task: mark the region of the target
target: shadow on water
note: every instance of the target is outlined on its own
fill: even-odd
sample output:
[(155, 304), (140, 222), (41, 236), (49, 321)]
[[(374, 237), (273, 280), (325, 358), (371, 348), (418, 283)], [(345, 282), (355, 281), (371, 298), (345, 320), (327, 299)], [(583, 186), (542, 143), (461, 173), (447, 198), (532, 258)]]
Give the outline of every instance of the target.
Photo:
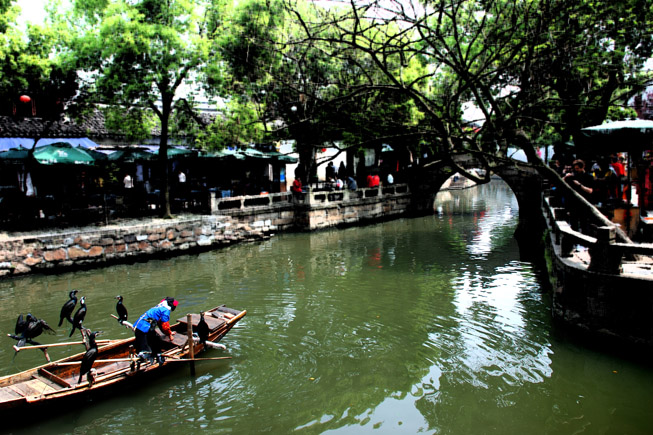
[[(558, 335), (551, 320), (549, 301), (532, 263), (522, 260), (514, 235), (518, 214), (516, 200), (504, 183), (494, 182), (486, 186), (443, 194), (432, 217), (398, 220), (370, 226), (305, 234), (283, 234), (266, 241), (192, 256), (62, 275), (0, 282), (0, 327), (11, 332), (17, 313), (31, 311), (53, 323), (70, 288), (81, 288), (89, 298), (88, 327), (105, 330), (112, 339), (128, 333), (111, 318), (118, 292), (123, 295), (131, 316), (137, 316), (167, 294), (181, 300), (178, 315), (223, 303), (249, 312), (223, 341), (232, 360), (197, 365), (198, 375), (191, 379), (186, 368), (179, 368), (143, 387), (74, 409), (61, 409), (62, 416), (33, 423), (15, 432), (80, 433), (125, 433), (163, 431), (226, 433), (451, 433), (647, 433), (653, 422), (648, 403), (653, 379), (652, 368), (577, 345)], [(12, 365), (9, 338), (0, 354), (4, 375), (41, 363), (42, 355), (22, 353)], [(68, 330), (59, 330), (53, 341), (66, 341)]]

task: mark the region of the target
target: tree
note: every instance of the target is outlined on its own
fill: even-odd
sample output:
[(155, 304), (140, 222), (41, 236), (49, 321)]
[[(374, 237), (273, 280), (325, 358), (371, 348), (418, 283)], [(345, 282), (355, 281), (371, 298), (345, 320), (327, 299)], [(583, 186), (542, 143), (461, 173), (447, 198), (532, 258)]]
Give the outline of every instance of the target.
[[(432, 150), (439, 158), (429, 164), (447, 165), (476, 182), (487, 182), (491, 174), (523, 164), (508, 159), (508, 147), (522, 147), (531, 166), (552, 179), (583, 207), (593, 208), (570, 188), (538, 158), (534, 145), (548, 137), (564, 138), (574, 134), (586, 123), (600, 122), (612, 106), (624, 104), (625, 100), (648, 80), (638, 70), (652, 54), (651, 26), (653, 22), (653, 8), (645, 0), (628, 0), (617, 5), (609, 1), (515, 0), (439, 0), (433, 1), (371, 0), (362, 2), (350, 2), (348, 7), (329, 10), (321, 21), (304, 20), (302, 11), (289, 4), (305, 25), (305, 41), (320, 42), (334, 54), (353, 51), (366, 58), (378, 74), (369, 74), (375, 81), (367, 86), (407, 96), (423, 115), (423, 134), (431, 139)], [(485, 177), (480, 178), (456, 163), (455, 156), (472, 156), (485, 170)], [(463, 107), (470, 103), (480, 110), (482, 127), (474, 129), (471, 121), (463, 117)], [(405, 67), (411, 62), (422, 64), (426, 70), (424, 74), (408, 75)], [(609, 222), (595, 210), (587, 211), (604, 225)]]
[[(35, 116), (44, 120), (44, 130), (37, 134), (36, 141), (56, 122), (60, 120), (62, 113), (79, 97), (75, 71), (68, 68), (67, 60), (58, 49), (66, 36), (59, 27), (52, 23), (41, 25), (27, 24), (25, 31), (17, 25), (19, 8), (15, 6), (9, 7), (11, 2), (3, 1), (0, 6), (0, 57), (3, 61), (0, 65), (0, 97), (4, 102), (0, 114), (19, 118)], [(21, 101), (20, 96), (26, 96), (25, 101)]]
[[(318, 160), (316, 151), (328, 145), (342, 150), (358, 148), (362, 146), (380, 148), (383, 142), (391, 142), (401, 128), (414, 128), (416, 113), (411, 107), (412, 101), (396, 95), (386, 95), (385, 89), (373, 87), (374, 82), (367, 75), (377, 73), (366, 65), (367, 60), (354, 51), (333, 52), (319, 39), (304, 38), (304, 26), (317, 20), (320, 8), (312, 8), (306, 3), (298, 4), (301, 13), (289, 13), (280, 1), (270, 2), (252, 0), (239, 4), (229, 22), (229, 29), (220, 40), (220, 48), (230, 80), (220, 84), (234, 116), (226, 118), (221, 130), (230, 132), (236, 143), (260, 142), (292, 139), (300, 158), (299, 168), (300, 176), (310, 179), (315, 173)], [(337, 36), (326, 27), (323, 31), (330, 37)]]
[(164, 216), (171, 217), (167, 150), (174, 115), (196, 113), (191, 92), (198, 91), (211, 59), (210, 42), (219, 30), (219, 24), (207, 19), (211, 14), (216, 17), (224, 6), (220, 3), (201, 0), (140, 0), (136, 1), (74, 0), (74, 13), (70, 18), (71, 31), (75, 29), (76, 37), (72, 46), (86, 75), (85, 87), (96, 96), (96, 101), (129, 115), (130, 122), (123, 125), (122, 130), (129, 137), (139, 137), (146, 131), (145, 127), (154, 117), (158, 122), (160, 130), (159, 158), (163, 184), (161, 190), (164, 194)]

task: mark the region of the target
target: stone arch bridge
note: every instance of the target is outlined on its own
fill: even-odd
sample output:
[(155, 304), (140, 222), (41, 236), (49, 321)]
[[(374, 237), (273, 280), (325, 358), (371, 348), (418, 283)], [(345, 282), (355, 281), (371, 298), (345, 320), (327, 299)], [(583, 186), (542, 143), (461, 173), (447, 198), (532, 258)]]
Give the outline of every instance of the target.
[[(516, 236), (521, 239), (520, 235), (527, 234), (539, 237), (544, 227), (544, 223), (541, 206), (541, 196), (544, 184), (544, 179), (538, 171), (528, 164), (514, 160), (511, 164), (507, 164), (496, 169), (492, 176), (497, 176), (507, 183), (515, 195), (519, 206), (519, 224)], [(447, 179), (456, 173), (455, 166), (444, 161), (433, 162), (415, 170), (409, 183), (413, 197), (413, 206), (415, 214), (429, 214), (433, 212), (435, 196)], [(475, 160), (467, 156), (456, 157), (455, 164), (466, 169), (479, 168), (483, 167)]]

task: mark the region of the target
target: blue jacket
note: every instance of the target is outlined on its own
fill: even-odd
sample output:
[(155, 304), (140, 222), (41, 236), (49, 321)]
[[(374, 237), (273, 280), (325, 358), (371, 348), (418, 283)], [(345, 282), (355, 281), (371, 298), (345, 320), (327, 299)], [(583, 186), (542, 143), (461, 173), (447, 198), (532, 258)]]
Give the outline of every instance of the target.
[(161, 325), (161, 324), (169, 322), (171, 310), (167, 304), (164, 300), (156, 306), (150, 309), (141, 316), (134, 325), (134, 328), (146, 333), (150, 330), (151, 325), (150, 320), (155, 322)]

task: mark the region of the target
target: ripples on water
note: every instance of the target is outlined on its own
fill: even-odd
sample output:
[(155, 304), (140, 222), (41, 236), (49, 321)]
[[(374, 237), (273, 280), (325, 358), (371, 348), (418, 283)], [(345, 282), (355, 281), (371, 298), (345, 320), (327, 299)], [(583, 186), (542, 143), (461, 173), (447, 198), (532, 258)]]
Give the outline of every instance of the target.
[[(652, 422), (647, 404), (652, 379), (650, 370), (558, 342), (552, 332), (549, 310), (532, 265), (521, 261), (513, 236), (518, 214), (516, 200), (502, 184), (495, 183), (475, 189), (440, 194), (434, 216), (388, 222), (378, 225), (306, 234), (284, 234), (262, 243), (238, 246), (204, 254), (59, 276), (0, 282), (2, 328), (12, 330), (16, 313), (30, 309), (52, 319), (57, 317), (63, 294), (71, 288), (84, 288), (92, 303), (88, 321), (113, 337), (127, 334), (107, 316), (113, 309), (115, 292), (123, 293), (134, 316), (150, 306), (155, 299), (168, 293), (181, 300), (180, 315), (219, 303), (249, 310), (247, 316), (224, 340), (232, 360), (197, 364), (196, 378), (191, 378), (184, 367), (139, 390), (89, 405), (30, 429), (48, 432), (115, 433), (151, 432), (157, 428), (188, 433), (328, 433), (560, 433), (587, 432), (646, 433)], [(8, 374), (41, 361), (39, 355), (19, 355), (20, 360), (12, 365), (8, 344), (1, 356)], [(55, 340), (67, 340), (61, 333)]]

